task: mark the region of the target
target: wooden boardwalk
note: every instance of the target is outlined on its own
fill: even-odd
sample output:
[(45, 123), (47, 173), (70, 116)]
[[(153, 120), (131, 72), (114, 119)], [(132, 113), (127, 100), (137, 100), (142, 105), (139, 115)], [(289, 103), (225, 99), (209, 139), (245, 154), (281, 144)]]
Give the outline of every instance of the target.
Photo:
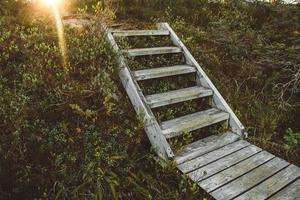
[[(176, 160), (177, 168), (195, 182), (204, 190), (217, 200), (237, 199), (242, 200), (250, 199), (257, 200), (269, 199), (276, 200), (293, 200), (300, 199), (300, 168), (285, 161), (244, 140), (247, 136), (244, 127), (201, 67), (175, 33), (167, 23), (160, 23), (157, 30), (111, 30), (105, 27), (109, 41), (114, 49), (118, 54), (118, 61), (120, 66), (119, 75), (123, 85), (137, 113), (143, 113), (143, 118), (145, 122), (145, 131), (157, 155), (163, 160)], [(188, 114), (159, 124), (151, 109), (200, 98), (212, 98), (212, 103), (210, 109)], [(196, 85), (192, 87), (150, 95), (144, 95), (139, 86), (139, 82), (144, 80), (155, 79), (171, 76), (177, 76), (194, 73)], [(178, 65), (132, 71), (127, 64), (125, 56), (135, 57), (179, 53), (184, 55), (186, 61), (185, 65)], [(228, 124), (228, 131), (219, 135), (213, 135), (192, 143), (177, 151), (170, 148), (169, 140), (180, 135), (185, 132), (200, 129), (220, 122)], [(167, 47), (162, 47), (121, 50), (116, 42), (115, 37), (149, 37), (169, 36), (174, 45)]]

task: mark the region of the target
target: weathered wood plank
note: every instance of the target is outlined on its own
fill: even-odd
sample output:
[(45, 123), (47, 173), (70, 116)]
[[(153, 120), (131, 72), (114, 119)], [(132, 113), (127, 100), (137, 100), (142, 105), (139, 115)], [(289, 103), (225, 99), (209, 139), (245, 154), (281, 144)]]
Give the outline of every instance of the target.
[(268, 199), (271, 200), (300, 200), (300, 179), (297, 180), (289, 185), (273, 196)]
[(214, 108), (198, 112), (180, 117), (167, 121), (165, 121), (161, 123), (161, 127), (162, 131), (166, 138), (171, 138), (179, 135), (187, 131), (191, 131), (211, 125), (220, 122), (227, 120), (229, 118), (229, 114), (227, 113)]
[(232, 143), (240, 139), (240, 136), (234, 133), (231, 132), (227, 132), (221, 135), (213, 135), (209, 137), (207, 137), (203, 139), (190, 144), (185, 147), (180, 151), (176, 153), (175, 160), (177, 164), (180, 164), (184, 162), (188, 161), (205, 154), (209, 152), (213, 151), (231, 143)]
[[(124, 56), (120, 55), (117, 60), (120, 67), (119, 72), (119, 76), (124, 87), (137, 114), (142, 114), (142, 118), (145, 122), (145, 131), (154, 149), (158, 156), (165, 160), (173, 157), (174, 155), (171, 149), (169, 144), (166, 139), (162, 134), (160, 127), (157, 122), (151, 110), (148, 106), (145, 98), (141, 91), (137, 83), (132, 76), (128, 67), (125, 61)], [(108, 40), (116, 53), (121, 52), (113, 36), (107, 27), (103, 25), (103, 29), (106, 31)]]
[[(177, 166), (178, 169), (184, 173), (188, 173), (188, 172), (192, 171), (194, 172), (192, 172), (188, 174), (191, 178), (194, 178), (194, 174), (196, 179), (192, 179), (196, 181), (199, 177), (196, 175), (199, 168), (199, 171), (203, 166), (207, 166), (211, 163), (216, 163), (213, 161), (215, 161), (232, 153), (246, 147), (250, 145), (247, 141), (241, 140), (235, 142), (222, 147), (216, 150), (203, 155), (189, 161), (183, 163)], [(192, 170), (197, 170), (195, 171)]]
[(274, 155), (264, 151), (261, 152), (235, 165), (223, 171), (216, 174), (209, 178), (204, 180), (199, 183), (199, 186), (204, 189), (208, 192), (210, 192), (218, 188), (235, 179), (250, 171), (260, 165), (268, 161), (273, 158), (274, 158)]
[(120, 37), (137, 36), (167, 36), (169, 35), (169, 31), (165, 30), (113, 30), (112, 33), (114, 37)]
[(213, 97), (214, 102), (217, 107), (222, 110), (223, 110), (230, 114), (229, 123), (233, 131), (240, 135), (247, 136), (245, 132), (244, 131), (245, 128), (227, 103), (214, 85), (201, 67), (186, 47), (173, 30), (168, 23), (159, 23), (157, 27), (161, 30), (168, 30), (170, 33), (171, 39), (173, 40), (174, 44), (181, 48), (183, 53), (184, 54), (188, 64), (195, 66), (198, 70), (198, 77), (200, 81), (202, 86), (212, 89), (214, 94)]
[[(277, 192), (296, 179), (300, 176), (300, 168), (294, 165), (290, 165), (273, 176), (253, 188), (235, 199), (238, 200), (262, 200), (266, 199)], [(290, 194), (286, 193), (286, 197)]]
[[(261, 151), (262, 150), (254, 145), (252, 145), (248, 144), (251, 146), (248, 146), (218, 160), (198, 169), (188, 174), (189, 177), (196, 182), (202, 181), (202, 180), (207, 178), (225, 169), (230, 167), (243, 160)], [(228, 145), (222, 148), (222, 149), (228, 146), (230, 145)]]
[(210, 96), (212, 95), (212, 90), (204, 88), (205, 87), (193, 86), (195, 87), (191, 87), (177, 90), (175, 90), (163, 93), (155, 94), (146, 96), (146, 98), (148, 105), (152, 108), (168, 105), (180, 102), (191, 100), (198, 98)]
[(134, 57), (137, 56), (146, 56), (150, 55), (167, 54), (179, 53), (181, 52), (181, 48), (175, 47), (156, 47), (152, 48), (145, 48), (133, 49), (123, 50), (122, 52), (129, 55), (130, 56)]
[(133, 75), (138, 81), (141, 80), (146, 80), (151, 79), (164, 77), (177, 75), (184, 74), (192, 73), (196, 71), (196, 68), (192, 66), (188, 65), (177, 65), (173, 66), (163, 67), (148, 69), (133, 71)]
[(246, 174), (216, 190), (210, 193), (213, 197), (219, 200), (226, 200), (231, 199), (250, 189), (255, 186), (262, 181), (273, 175), (290, 164), (279, 158), (275, 158), (262, 165)]

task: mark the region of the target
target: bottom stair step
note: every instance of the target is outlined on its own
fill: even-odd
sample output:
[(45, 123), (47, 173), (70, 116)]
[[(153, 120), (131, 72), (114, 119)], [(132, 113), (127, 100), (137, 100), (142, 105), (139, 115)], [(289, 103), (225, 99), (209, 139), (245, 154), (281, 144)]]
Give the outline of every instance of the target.
[(198, 112), (173, 119), (168, 121), (162, 122), (161, 126), (162, 132), (165, 136), (167, 138), (171, 138), (179, 135), (183, 132), (187, 131), (191, 131), (211, 125), (219, 122), (227, 120), (229, 118), (229, 114), (223, 111), (214, 108)]

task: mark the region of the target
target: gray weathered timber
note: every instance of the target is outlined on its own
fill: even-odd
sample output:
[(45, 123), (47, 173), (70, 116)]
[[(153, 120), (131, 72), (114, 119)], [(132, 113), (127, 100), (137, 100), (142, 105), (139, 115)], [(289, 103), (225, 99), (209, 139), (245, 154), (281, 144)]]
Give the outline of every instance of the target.
[[(201, 67), (168, 24), (161, 23), (158, 30), (119, 30), (110, 32), (105, 26), (107, 36), (114, 50), (118, 54), (119, 70), (119, 76), (136, 112), (145, 123), (145, 131), (155, 151), (160, 158), (159, 162), (166, 166), (169, 159), (174, 158), (178, 169), (218, 200), (233, 199), (243, 200), (248, 199), (276, 199), (299, 199), (300, 169), (242, 139), (246, 134), (243, 126)], [(212, 108), (208, 110), (186, 115), (175, 119), (163, 122), (159, 125), (151, 109), (158, 107), (209, 96), (212, 96)], [(189, 73), (195, 73), (197, 83), (192, 87), (145, 96), (142, 92), (137, 81), (179, 75)], [(140, 70), (132, 72), (125, 62), (125, 56), (121, 53), (125, 53), (129, 56), (143, 56), (174, 53), (183, 53), (187, 62), (183, 65), (179, 65)], [(184, 132), (199, 129), (223, 121), (229, 121), (230, 131), (223, 134), (211, 136), (189, 144), (174, 155), (167, 140)], [(175, 47), (163, 47), (132, 49), (121, 51), (113, 37), (150, 36), (165, 36), (169, 36), (172, 40)]]
[[(212, 151), (208, 153), (186, 162), (183, 163), (177, 166), (178, 169), (184, 173), (188, 173), (188, 172), (193, 171), (190, 174), (192, 176), (197, 173), (197, 169), (201, 168), (211, 163), (234, 152), (246, 147), (250, 145), (251, 144), (246, 141), (242, 140), (239, 140), (239, 141), (229, 144), (216, 150)], [(192, 170), (196, 170), (196, 171), (195, 171)]]
[(290, 184), (286, 187), (277, 193), (273, 196), (268, 199), (271, 200), (300, 200), (300, 178), (294, 182)]
[(123, 53), (128, 54), (128, 55), (133, 57), (140, 56), (159, 55), (160, 54), (169, 54), (180, 53), (181, 51), (181, 49), (177, 47), (156, 47), (152, 48), (144, 48), (134, 49), (122, 50)]
[(186, 88), (167, 92), (163, 93), (155, 94), (146, 96), (146, 100), (149, 106), (152, 108), (168, 105), (180, 102), (191, 100), (198, 98), (210, 96), (213, 94), (212, 90), (204, 88), (205, 87), (193, 86), (195, 87)]
[(166, 138), (171, 138), (179, 135), (187, 131), (191, 131), (211, 125), (220, 122), (227, 120), (229, 116), (228, 113), (219, 110), (214, 108), (187, 115), (167, 121), (162, 122), (161, 127), (162, 131)]
[(210, 193), (213, 197), (219, 200), (226, 200), (231, 199), (237, 196), (255, 186), (262, 181), (273, 175), (290, 164), (279, 158), (275, 158), (264, 164), (244, 175), (240, 177), (232, 182), (227, 184), (220, 188)]
[(214, 94), (213, 97), (214, 103), (216, 107), (227, 112), (230, 116), (229, 121), (231, 127), (233, 131), (234, 132), (238, 133), (238, 134), (246, 136), (246, 134), (244, 131), (244, 127), (232, 110), (222, 96), (201, 67), (189, 51), (170, 26), (166, 23), (159, 23), (157, 27), (161, 30), (168, 30), (170, 33), (171, 39), (173, 40), (174, 44), (181, 48), (184, 54), (188, 64), (195, 66), (198, 70), (198, 78), (201, 83), (202, 86), (212, 89)]
[[(266, 199), (277, 192), (296, 179), (300, 176), (300, 170), (297, 166), (293, 165), (290, 165), (265, 181), (243, 194), (236, 198), (234, 199), (239, 200), (262, 200)], [(288, 193), (285, 195), (289, 195)]]
[(199, 181), (199, 186), (206, 190), (208, 192), (210, 192), (220, 187), (237, 178), (245, 174), (255, 168), (259, 166), (273, 158), (274, 158), (274, 155), (264, 151), (261, 152), (233, 166), (206, 179), (200, 182)]
[(112, 33), (114, 37), (120, 37), (137, 36), (167, 36), (169, 35), (169, 31), (163, 30), (113, 30)]
[(175, 160), (178, 165), (185, 162), (193, 159), (197, 157), (222, 147), (226, 145), (234, 142), (240, 139), (240, 136), (234, 133), (231, 132), (227, 132), (221, 135), (214, 135), (195, 142), (188, 145), (180, 151), (176, 153)]
[[(153, 147), (156, 152), (162, 159), (167, 160), (175, 155), (171, 149), (169, 144), (166, 139), (163, 135), (159, 126), (151, 110), (148, 106), (146, 102), (145, 98), (140, 89), (137, 83), (132, 76), (127, 65), (123, 56), (119, 54), (118, 58), (118, 62), (120, 66), (119, 76), (124, 87), (133, 105), (136, 112), (140, 115), (142, 115), (142, 118), (145, 122), (145, 131)], [(107, 27), (103, 27), (106, 31), (108, 40), (111, 44), (115, 52), (118, 54), (120, 50), (116, 42), (115, 41), (113, 36)]]
[[(224, 153), (226, 156), (218, 160), (196, 170), (188, 174), (189, 177), (196, 182), (202, 181), (202, 180), (207, 178), (225, 169), (230, 167), (243, 160), (261, 151), (262, 150), (254, 145), (250, 145), (233, 153), (229, 155), (226, 155), (226, 153)], [(223, 147), (224, 148), (228, 146), (230, 145)], [(215, 152), (219, 150), (214, 151)], [(209, 152), (212, 153), (214, 152)]]
[(192, 66), (186, 65), (177, 65), (173, 66), (163, 67), (148, 69), (133, 71), (133, 75), (136, 79), (137, 80), (146, 80), (151, 79), (164, 77), (178, 75), (191, 73), (196, 72), (196, 68)]

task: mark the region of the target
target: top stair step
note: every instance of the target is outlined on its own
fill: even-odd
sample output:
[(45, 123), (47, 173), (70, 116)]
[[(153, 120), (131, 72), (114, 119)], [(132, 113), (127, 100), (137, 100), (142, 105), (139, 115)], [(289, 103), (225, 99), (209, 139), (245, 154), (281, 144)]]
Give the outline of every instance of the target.
[(148, 48), (130, 49), (121, 51), (124, 53), (127, 53), (128, 55), (133, 57), (136, 56), (156, 55), (161, 54), (167, 54), (178, 53), (182, 52), (181, 48), (177, 47), (157, 47), (153, 48)]
[(112, 32), (115, 37), (122, 37), (139, 36), (165, 36), (169, 35), (169, 31), (165, 30), (113, 30)]
[(229, 119), (229, 114), (223, 111), (213, 108), (207, 110), (198, 112), (173, 119), (168, 121), (162, 122), (161, 126), (162, 132), (165, 136), (167, 138), (171, 138), (179, 135), (187, 131), (191, 131), (211, 125), (219, 122), (224, 121)]

